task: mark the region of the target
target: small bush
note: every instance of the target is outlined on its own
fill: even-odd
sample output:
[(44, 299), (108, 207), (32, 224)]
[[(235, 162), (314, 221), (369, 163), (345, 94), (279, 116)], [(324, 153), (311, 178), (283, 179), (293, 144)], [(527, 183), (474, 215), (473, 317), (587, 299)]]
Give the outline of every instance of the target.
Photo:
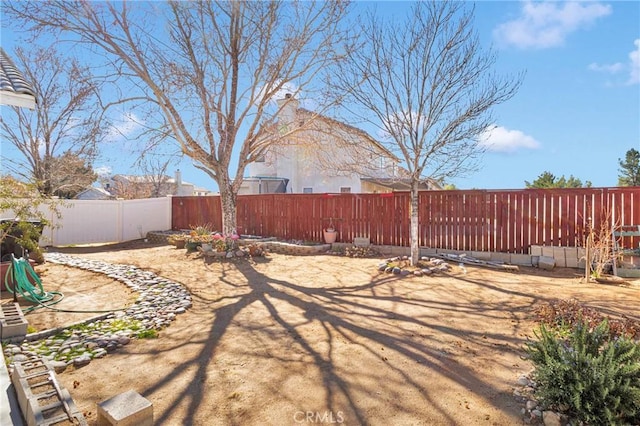
[(610, 333), (608, 321), (606, 319), (594, 328), (590, 328), (586, 322), (578, 321), (567, 338), (563, 338), (560, 333), (541, 325), (540, 333), (536, 333), (537, 341), (528, 344), (526, 349), (535, 366), (534, 379), (537, 383), (536, 395), (543, 406), (562, 411), (587, 424), (638, 424), (640, 420), (640, 344), (626, 337), (613, 337)]

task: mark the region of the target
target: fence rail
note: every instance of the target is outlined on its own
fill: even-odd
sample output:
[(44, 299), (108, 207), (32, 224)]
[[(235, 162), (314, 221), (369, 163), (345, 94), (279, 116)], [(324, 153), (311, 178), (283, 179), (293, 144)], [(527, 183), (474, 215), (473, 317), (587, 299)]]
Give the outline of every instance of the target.
[[(531, 245), (558, 246), (582, 246), (589, 220), (597, 230), (610, 211), (611, 225), (640, 225), (640, 187), (620, 188), (534, 189), (498, 191), (486, 190), (425, 191), (420, 193), (419, 206), (419, 246), (459, 250), (488, 251), (516, 253), (527, 253)], [(409, 246), (410, 210), (410, 195), (406, 191), (386, 194), (275, 194), (238, 196), (237, 230), (244, 234), (271, 236), (284, 239), (322, 241), (322, 230), (332, 221), (339, 232), (338, 241), (350, 242), (356, 237), (368, 237), (373, 244), (403, 246)], [(205, 197), (172, 197), (172, 229), (187, 229), (191, 226), (209, 223), (216, 229), (221, 229), (221, 205), (219, 196)], [(639, 237), (624, 237), (621, 244), (626, 247), (639, 247)]]

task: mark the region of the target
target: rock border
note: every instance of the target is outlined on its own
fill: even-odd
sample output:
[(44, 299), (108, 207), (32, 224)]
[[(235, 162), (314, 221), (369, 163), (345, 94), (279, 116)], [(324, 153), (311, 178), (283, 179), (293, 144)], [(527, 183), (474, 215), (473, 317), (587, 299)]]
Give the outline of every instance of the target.
[[(130, 265), (112, 264), (95, 260), (90, 260), (55, 252), (45, 254), (46, 261), (104, 274), (113, 279), (122, 282), (139, 295), (134, 304), (123, 310), (103, 314), (85, 321), (66, 326), (27, 335), (22, 342), (9, 344), (4, 347), (4, 354), (12, 370), (14, 362), (27, 362), (41, 358), (50, 361), (59, 373), (71, 364), (80, 368), (95, 358), (100, 358), (127, 344), (142, 333), (157, 331), (169, 325), (179, 314), (183, 313), (192, 306), (191, 295), (183, 285)], [(118, 324), (137, 324), (138, 330), (126, 328), (113, 332), (113, 323)], [(72, 328), (82, 324), (90, 325), (83, 330), (79, 330)], [(67, 331), (68, 336), (59, 336)]]

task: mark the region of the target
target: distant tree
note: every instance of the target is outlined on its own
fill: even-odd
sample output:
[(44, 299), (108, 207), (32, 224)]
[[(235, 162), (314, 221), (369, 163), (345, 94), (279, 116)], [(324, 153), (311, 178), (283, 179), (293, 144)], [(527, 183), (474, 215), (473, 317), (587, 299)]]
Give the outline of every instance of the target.
[(497, 75), (493, 69), (496, 59), (494, 52), (483, 49), (474, 30), (474, 13), (462, 2), (414, 1), (407, 18), (402, 20), (372, 16), (364, 18), (363, 25), (358, 29), (363, 47), (354, 51), (335, 77), (333, 91), (344, 94), (351, 104), (350, 109), (360, 119), (368, 122), (386, 136), (383, 140), (384, 145), (399, 158), (407, 169), (411, 187), (410, 222), (411, 262), (414, 266), (419, 258), (418, 231), (418, 192), (420, 184), (427, 178), (439, 180), (461, 175), (476, 168), (475, 159), (484, 151), (478, 142), (479, 138), (493, 123), (492, 108), (510, 99), (520, 86), (520, 79)]
[(588, 180), (583, 184), (581, 180), (571, 175), (566, 179), (564, 175), (558, 178), (549, 171), (545, 171), (536, 178), (533, 182), (525, 181), (526, 188), (574, 188), (591, 187), (592, 183)]
[(57, 53), (53, 46), (46, 48), (30, 46), (28, 51), (20, 48), (16, 49), (15, 56), (24, 75), (36, 92), (37, 104), (35, 111), (12, 107), (13, 113), (3, 113), (0, 117), (0, 134), (3, 141), (15, 147), (21, 155), (16, 158), (3, 155), (2, 160), (4, 171), (9, 171), (22, 181), (34, 183), (39, 191), (45, 195), (61, 194), (68, 196), (91, 184), (92, 172), (89, 167), (97, 152), (97, 145), (105, 133), (107, 123), (102, 119), (104, 111), (98, 100), (97, 88), (88, 69), (74, 60)]
[(626, 152), (625, 159), (619, 159), (619, 163), (620, 167), (619, 171), (620, 173), (618, 181), (618, 186), (640, 186), (640, 152), (637, 150), (632, 148)]
[(455, 184), (445, 184), (443, 189), (446, 190), (456, 190), (458, 189)]
[(44, 185), (40, 186), (46, 188), (45, 193), (50, 193), (59, 197), (69, 199), (74, 198), (78, 193), (91, 186), (97, 180), (97, 175), (92, 168), (88, 161), (81, 158), (77, 155), (70, 152), (67, 152), (62, 155), (57, 157), (44, 158), (45, 169), (49, 170), (50, 175), (48, 179), (44, 181)]

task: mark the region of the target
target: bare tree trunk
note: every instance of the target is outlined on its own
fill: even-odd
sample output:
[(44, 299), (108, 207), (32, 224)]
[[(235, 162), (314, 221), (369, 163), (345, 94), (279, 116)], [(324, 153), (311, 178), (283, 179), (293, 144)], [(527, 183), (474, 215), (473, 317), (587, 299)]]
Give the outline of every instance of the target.
[(234, 191), (229, 182), (225, 184), (220, 185), (220, 193), (222, 209), (222, 232), (226, 235), (230, 235), (237, 232), (236, 211), (237, 213), (237, 191)]
[(419, 186), (419, 179), (413, 178), (411, 183), (410, 204), (410, 228), (411, 250), (411, 265), (416, 266), (419, 260), (420, 255), (419, 244), (419, 219), (418, 215), (419, 207), (419, 194), (418, 190)]

